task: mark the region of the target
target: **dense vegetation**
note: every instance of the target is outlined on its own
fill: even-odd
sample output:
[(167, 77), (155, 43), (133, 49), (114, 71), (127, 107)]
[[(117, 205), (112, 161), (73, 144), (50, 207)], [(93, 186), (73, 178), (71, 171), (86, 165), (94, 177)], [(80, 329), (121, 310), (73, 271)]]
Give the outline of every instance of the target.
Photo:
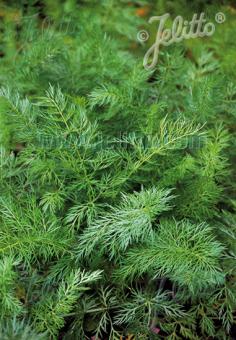
[[(235, 143), (236, 125), (236, 52), (235, 27), (236, 9), (233, 1), (158, 1), (87, 0), (81, 1), (5, 1), (0, 8), (0, 154), (0, 339), (116, 339), (133, 334), (136, 339), (233, 339), (236, 301), (235, 265), (236, 253)], [(227, 21), (218, 25), (213, 36), (185, 41), (161, 49), (158, 63), (154, 70), (147, 71), (143, 66), (143, 56), (155, 40), (156, 28), (147, 24), (149, 17), (168, 12), (173, 20), (177, 14), (190, 20), (193, 14), (204, 12), (212, 23), (217, 12), (224, 12)], [(137, 40), (137, 34), (143, 28), (150, 32), (150, 39), (144, 44)]]

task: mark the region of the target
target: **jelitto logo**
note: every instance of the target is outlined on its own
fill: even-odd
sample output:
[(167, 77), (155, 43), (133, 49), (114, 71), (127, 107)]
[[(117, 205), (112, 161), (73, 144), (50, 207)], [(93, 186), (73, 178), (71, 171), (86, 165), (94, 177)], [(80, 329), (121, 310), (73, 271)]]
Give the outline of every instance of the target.
[[(144, 67), (148, 70), (152, 69), (156, 66), (158, 61), (159, 51), (161, 45), (166, 46), (171, 44), (180, 42), (185, 39), (188, 39), (202, 37), (209, 37), (213, 35), (215, 31), (215, 24), (212, 22), (207, 22), (204, 12), (199, 15), (195, 13), (190, 21), (184, 20), (182, 16), (177, 16), (174, 20), (171, 28), (165, 28), (166, 23), (171, 14), (167, 13), (161, 16), (154, 16), (149, 19), (149, 23), (158, 22), (157, 30), (156, 39), (153, 45), (149, 48), (144, 57), (143, 62)], [(137, 33), (137, 39), (141, 42), (145, 42), (150, 38), (149, 34), (146, 30), (142, 30)], [(226, 20), (225, 14), (219, 11), (215, 16), (216, 23), (221, 24)]]

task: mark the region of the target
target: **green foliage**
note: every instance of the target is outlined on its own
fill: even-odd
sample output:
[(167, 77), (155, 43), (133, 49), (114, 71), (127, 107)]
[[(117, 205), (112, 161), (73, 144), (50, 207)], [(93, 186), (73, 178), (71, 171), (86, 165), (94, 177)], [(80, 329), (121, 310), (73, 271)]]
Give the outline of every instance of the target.
[(46, 333), (38, 333), (32, 329), (30, 325), (25, 322), (25, 320), (19, 321), (15, 318), (11, 318), (13, 319), (11, 320), (6, 321), (1, 324), (0, 335), (3, 340), (15, 339), (28, 340), (26, 339), (39, 340), (43, 340), (47, 339)]
[(14, 292), (15, 282), (17, 278), (16, 277), (16, 272), (14, 271), (14, 267), (18, 263), (14, 262), (14, 261), (12, 257), (4, 257), (1, 261), (0, 266), (0, 270), (1, 288), (0, 292), (1, 316), (2, 317), (6, 315), (10, 316), (16, 314), (18, 314), (22, 306), (21, 306), (20, 302), (16, 297)]
[(161, 48), (158, 64), (154, 70), (146, 71), (142, 65), (142, 59), (151, 41), (145, 44), (137, 41), (137, 34), (150, 16), (170, 12), (172, 21), (176, 14), (192, 18), (192, 11), (206, 11), (211, 19), (217, 6), (212, 3), (205, 6), (203, 1), (189, 2), (185, 0), (173, 2), (107, 0), (65, 1), (6, 2), (0, 9), (2, 41), (0, 45), (0, 318), (0, 339), (100, 339), (117, 340), (123, 335), (134, 334), (136, 339), (230, 339), (233, 333), (236, 306), (235, 265), (236, 254), (235, 181), (234, 165), (235, 159), (235, 64), (229, 44), (234, 27), (235, 9), (231, 3), (217, 7), (217, 11), (227, 11), (227, 22), (215, 36), (186, 42)]
[(187, 286), (193, 293), (202, 288), (218, 284), (224, 282), (224, 276), (222, 274), (217, 261), (223, 249), (219, 243), (213, 240), (208, 226), (204, 224), (195, 225), (187, 221), (183, 220), (182, 222), (168, 221), (161, 222), (158, 228), (158, 231), (154, 238), (142, 246), (131, 249), (125, 256), (124, 263), (117, 272), (116, 275), (122, 279), (131, 279), (135, 276), (148, 272), (155, 277), (167, 277), (180, 286)]
[(83, 291), (87, 289), (84, 285), (99, 278), (100, 273), (99, 271), (87, 274), (78, 270), (75, 272), (71, 272), (68, 278), (61, 282), (56, 293), (57, 294), (49, 294), (49, 296), (44, 296), (42, 300), (37, 303), (33, 308), (32, 312), (36, 326), (37, 331), (48, 331), (50, 335), (54, 337), (58, 334), (58, 330), (62, 328), (65, 322), (64, 317), (70, 314), (71, 310)]
[(99, 244), (99, 251), (108, 251), (110, 257), (114, 257), (121, 252), (125, 252), (128, 247), (134, 243), (143, 242), (148, 238), (153, 236), (152, 222), (156, 216), (160, 214), (164, 211), (170, 210), (169, 201), (174, 197), (170, 195), (170, 190), (157, 190), (154, 188), (147, 191), (143, 191), (127, 196), (123, 195), (122, 202), (119, 207), (111, 208), (111, 212), (100, 218), (96, 219), (94, 223), (85, 230), (79, 241), (79, 252), (86, 256), (95, 250)]

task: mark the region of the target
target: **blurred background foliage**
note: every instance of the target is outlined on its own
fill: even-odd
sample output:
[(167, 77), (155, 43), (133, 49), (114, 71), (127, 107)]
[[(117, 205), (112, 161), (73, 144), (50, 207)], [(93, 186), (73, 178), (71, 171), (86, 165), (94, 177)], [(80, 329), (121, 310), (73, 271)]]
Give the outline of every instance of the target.
[[(100, 31), (100, 35), (106, 34), (110, 37), (116, 38), (118, 36), (122, 47), (132, 50), (141, 61), (145, 51), (155, 42), (156, 24), (148, 25), (148, 19), (154, 15), (161, 15), (165, 13), (170, 13), (169, 27), (175, 16), (182, 14), (183, 18), (190, 21), (193, 14), (204, 11), (207, 19), (216, 25), (214, 36), (183, 41), (180, 45), (185, 48), (185, 55), (195, 62), (204, 48), (212, 53), (216, 60), (220, 60), (222, 70), (233, 80), (236, 74), (235, 64), (236, 54), (235, 24), (236, 16), (236, 4), (234, 0), (210, 1), (199, 0), (195, 1), (184, 0), (172, 1), (151, 1), (103, 0), (99, 1), (87, 0), (80, 1), (76, 0), (58, 1), (47, 0), (41, 1), (0, 1), (0, 84), (13, 81), (19, 87), (24, 87), (24, 91), (30, 95), (35, 86), (36, 77), (45, 86), (49, 82), (57, 82), (62, 86), (63, 81), (75, 91), (75, 86), (69, 83), (79, 75), (76, 73), (75, 64), (70, 66), (75, 73), (72, 78), (68, 64), (67, 70), (63, 69), (64, 64), (62, 58), (68, 58), (67, 51), (74, 52), (69, 58), (74, 58), (74, 62), (79, 66), (76, 48), (84, 44), (84, 39), (91, 34), (95, 37)], [(141, 44), (137, 39), (137, 27), (144, 28), (150, 33), (150, 37), (146, 43)], [(223, 12), (226, 17), (226, 21), (220, 25), (215, 22), (215, 16), (216, 12)], [(42, 49), (42, 39), (46, 39), (47, 47)], [(56, 69), (52, 70), (50, 65), (54, 65), (60, 59)], [(87, 32), (84, 32), (83, 25), (86, 20)], [(165, 47), (167, 51), (173, 48)], [(92, 60), (94, 56), (91, 50)]]

